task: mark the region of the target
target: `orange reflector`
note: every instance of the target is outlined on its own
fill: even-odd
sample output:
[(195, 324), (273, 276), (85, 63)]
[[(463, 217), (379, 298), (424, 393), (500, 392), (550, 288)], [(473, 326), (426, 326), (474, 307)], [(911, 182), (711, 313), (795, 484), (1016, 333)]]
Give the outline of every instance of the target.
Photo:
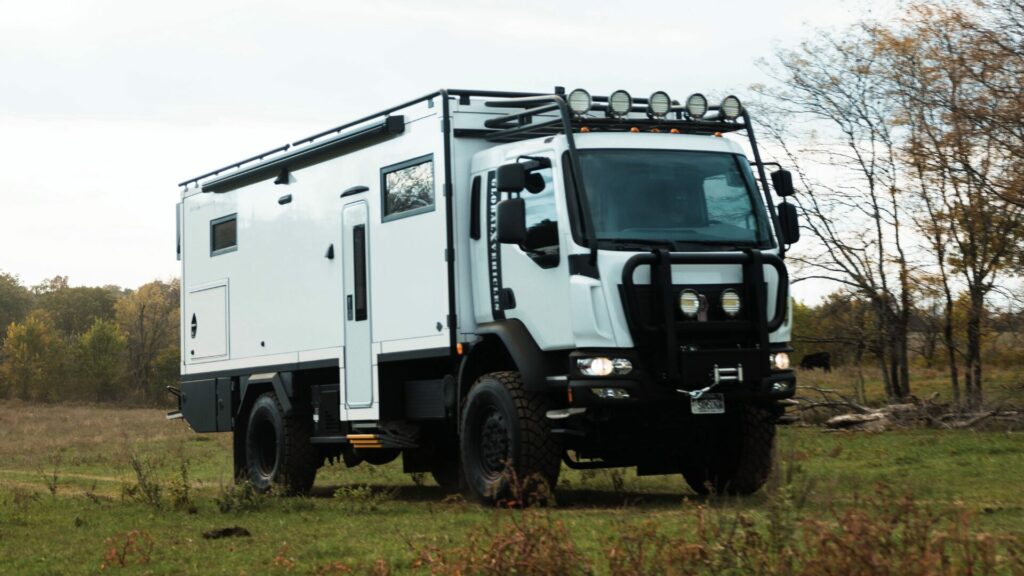
[(675, 134), (679, 134), (681, 133), (679, 129), (677, 128), (672, 128), (670, 131), (670, 133)]
[(457, 355), (463, 355), (464, 351), (463, 344), (461, 343), (457, 343), (456, 348)]
[(724, 135), (720, 132), (715, 132), (713, 135), (716, 137), (721, 137)]
[(631, 127), (630, 130), (631, 133), (636, 133), (640, 132), (639, 128), (637, 127)]
[(568, 392), (568, 402), (571, 403), (573, 402), (573, 392), (570, 386), (567, 390)]
[(585, 127), (581, 127), (580, 132), (583, 133), (589, 133), (590, 131), (590, 129), (589, 128), (584, 126)]

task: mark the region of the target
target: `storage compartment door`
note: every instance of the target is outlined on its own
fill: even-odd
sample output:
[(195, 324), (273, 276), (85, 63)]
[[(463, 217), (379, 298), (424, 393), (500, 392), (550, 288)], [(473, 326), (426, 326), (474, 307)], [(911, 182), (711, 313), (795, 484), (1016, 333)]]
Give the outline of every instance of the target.
[(186, 318), (186, 345), (188, 349), (188, 360), (195, 361), (226, 358), (228, 354), (228, 287), (225, 282), (217, 285), (195, 288), (189, 292), (189, 305)]

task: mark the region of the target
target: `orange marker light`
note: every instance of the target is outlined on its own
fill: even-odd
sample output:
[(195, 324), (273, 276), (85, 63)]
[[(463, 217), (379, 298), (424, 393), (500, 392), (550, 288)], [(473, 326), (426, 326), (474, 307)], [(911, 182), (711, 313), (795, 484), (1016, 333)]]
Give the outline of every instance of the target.
[(660, 133), (660, 129), (656, 128), (653, 128), (649, 131), (652, 133)]
[(679, 134), (681, 133), (679, 129), (677, 128), (672, 128), (670, 131), (670, 133), (675, 134)]
[(567, 390), (568, 399), (568, 403), (572, 403), (573, 401), (573, 393), (571, 388), (570, 386)]
[(581, 127), (580, 132), (583, 133), (589, 133), (590, 131), (590, 129), (589, 128), (584, 126), (585, 127)]
[(457, 355), (463, 355), (464, 351), (463, 344), (461, 343), (457, 343), (456, 348)]
[(640, 131), (638, 127), (631, 127), (630, 130), (631, 133), (639, 133)]
[(720, 132), (715, 132), (713, 135), (716, 137), (721, 137), (724, 135)]

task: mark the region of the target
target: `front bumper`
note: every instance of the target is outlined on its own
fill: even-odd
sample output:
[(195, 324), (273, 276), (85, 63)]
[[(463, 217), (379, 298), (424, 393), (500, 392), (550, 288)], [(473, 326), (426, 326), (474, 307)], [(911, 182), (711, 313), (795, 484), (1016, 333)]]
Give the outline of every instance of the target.
[[(685, 391), (697, 389), (690, 386), (674, 385), (670, 382), (656, 382), (648, 380), (613, 378), (583, 378), (564, 380), (561, 384), (553, 383), (552, 388), (564, 387), (568, 406), (618, 406), (663, 405), (667, 403), (689, 403), (690, 397)], [(746, 380), (742, 382), (723, 382), (711, 388), (708, 393), (721, 393), (728, 402), (770, 402), (794, 397), (796, 382), (795, 373), (791, 370), (777, 372), (758, 378), (754, 381)], [(628, 394), (628, 398), (607, 398), (594, 393), (594, 389), (607, 389), (607, 388), (624, 390)]]

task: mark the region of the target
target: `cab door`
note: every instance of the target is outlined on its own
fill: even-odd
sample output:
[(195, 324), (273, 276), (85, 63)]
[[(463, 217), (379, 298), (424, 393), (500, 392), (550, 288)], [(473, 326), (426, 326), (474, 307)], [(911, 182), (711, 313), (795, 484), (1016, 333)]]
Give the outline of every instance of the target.
[(569, 300), (567, 237), (569, 233), (564, 191), (556, 158), (551, 154), (530, 154), (534, 157), (543, 156), (551, 159), (551, 166), (530, 173), (531, 186), (519, 193), (525, 204), (527, 239), (523, 245), (497, 244), (497, 204), (508, 196), (497, 191), (495, 170), (487, 171), (486, 178), (486, 210), (488, 257), (491, 313), (493, 319), (518, 319), (524, 323), (539, 346), (546, 351), (574, 346)]

